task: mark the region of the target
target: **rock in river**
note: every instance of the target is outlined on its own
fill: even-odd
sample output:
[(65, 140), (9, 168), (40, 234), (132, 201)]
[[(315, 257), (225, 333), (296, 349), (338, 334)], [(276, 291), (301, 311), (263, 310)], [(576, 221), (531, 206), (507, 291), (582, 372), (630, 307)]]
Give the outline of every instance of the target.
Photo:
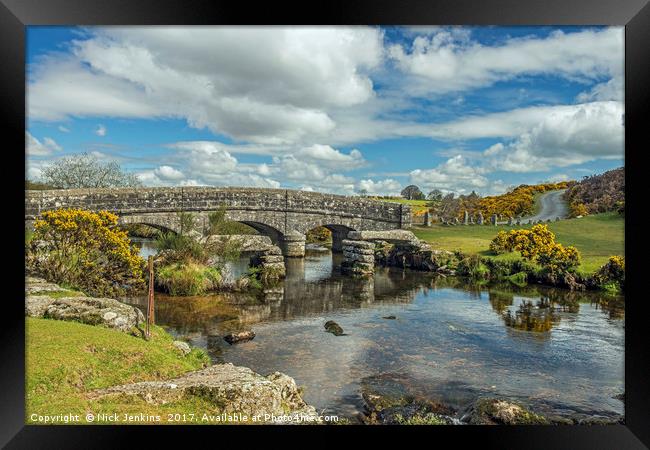
[(549, 424), (549, 420), (543, 416), (534, 413), (528, 410), (520, 404), (507, 400), (496, 398), (480, 398), (466, 411), (461, 420), (473, 425), (499, 425), (497, 424), (513, 425)]
[(344, 335), (344, 332), (341, 326), (336, 323), (337, 322), (331, 321), (327, 321), (324, 326), (326, 331), (335, 335), (336, 336), (340, 336)]
[[(188, 373), (178, 378), (164, 381), (149, 381), (123, 385), (92, 391), (87, 395), (90, 400), (114, 396), (120, 399), (131, 397), (139, 398), (150, 404), (158, 405), (169, 404), (186, 400), (199, 400), (210, 403), (219, 413), (247, 415), (250, 419), (253, 415), (262, 415), (262, 420), (279, 423), (278, 417), (287, 416), (302, 417), (305, 423), (314, 423), (318, 421), (318, 415), (314, 407), (306, 404), (302, 398), (301, 391), (291, 377), (279, 372), (275, 372), (265, 377), (248, 368), (235, 366), (229, 363), (214, 365), (205, 369)], [(272, 417), (265, 418), (264, 415), (274, 415), (276, 419)]]
[(247, 330), (249, 331), (244, 331), (236, 333), (232, 333), (224, 336), (224, 340), (230, 344), (252, 340), (255, 336), (255, 333), (251, 330)]

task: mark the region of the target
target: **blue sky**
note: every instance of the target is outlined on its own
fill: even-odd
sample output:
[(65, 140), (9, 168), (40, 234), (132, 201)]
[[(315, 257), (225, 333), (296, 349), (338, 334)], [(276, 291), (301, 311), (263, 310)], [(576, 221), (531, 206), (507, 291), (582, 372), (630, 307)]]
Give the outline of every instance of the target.
[(200, 185), (278, 187), (348, 194), (360, 193), (393, 195), (409, 184), (417, 184), (425, 192), (438, 188), (446, 192), (498, 194), (517, 184), (576, 179), (623, 165), (623, 28), (582, 27), (29, 27), (27, 35), (27, 178), (38, 180), (43, 167), (56, 159), (86, 152), (105, 160), (116, 160), (127, 170), (136, 173), (146, 186)]

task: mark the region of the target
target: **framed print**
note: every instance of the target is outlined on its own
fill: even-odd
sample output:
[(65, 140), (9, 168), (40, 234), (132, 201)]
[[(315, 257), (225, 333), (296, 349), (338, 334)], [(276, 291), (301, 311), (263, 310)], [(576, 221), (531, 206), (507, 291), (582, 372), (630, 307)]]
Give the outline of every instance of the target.
[(502, 448), (644, 448), (648, 443), (648, 355), (644, 343), (644, 306), (640, 293), (643, 202), (641, 132), (646, 121), (650, 7), (639, 1), (562, 4), (558, 2), (332, 2), (304, 13), (279, 5), (251, 11), (226, 2), (23, 2), (2, 0), (3, 120), (19, 152), (8, 151), (7, 189), (24, 215), (6, 214), (18, 239), (7, 239), (7, 258), (24, 258), (25, 268), (9, 261), (11, 297), (24, 296), (24, 303), (8, 300), (3, 346), (7, 392), (2, 410), (2, 443), (9, 448), (113, 446), (126, 436), (163, 436), (176, 426), (188, 433), (333, 433), (432, 433)]

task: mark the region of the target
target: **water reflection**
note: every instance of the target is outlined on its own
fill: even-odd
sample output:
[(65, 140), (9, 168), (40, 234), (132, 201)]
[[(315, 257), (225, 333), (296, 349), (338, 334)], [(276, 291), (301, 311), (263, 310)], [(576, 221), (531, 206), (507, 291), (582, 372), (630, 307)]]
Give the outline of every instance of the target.
[[(412, 395), (460, 408), (478, 395), (490, 394), (519, 398), (556, 414), (591, 411), (622, 415), (622, 403), (612, 397), (623, 391), (623, 362), (624, 304), (621, 300), (586, 292), (576, 292), (532, 286), (524, 288), (473, 285), (456, 278), (440, 278), (428, 273), (381, 267), (371, 279), (344, 277), (339, 271), (340, 260), (329, 252), (308, 250), (305, 259), (286, 259), (287, 279), (275, 286), (258, 293), (235, 293), (183, 298), (156, 294), (156, 321), (194, 345), (206, 348), (215, 362), (232, 362), (265, 374), (278, 370), (293, 376), (305, 389), (305, 399), (319, 409), (353, 418), (363, 407), (361, 392), (363, 381), (386, 374), (404, 379)], [(221, 338), (230, 331), (253, 328), (257, 335), (253, 341), (231, 346)], [(325, 332), (322, 325), (328, 320), (334, 320), (342, 326), (347, 336), (337, 337)], [(144, 308), (146, 298), (129, 300)], [(245, 267), (247, 261), (244, 257), (239, 264)], [(395, 315), (395, 320), (383, 319)]]

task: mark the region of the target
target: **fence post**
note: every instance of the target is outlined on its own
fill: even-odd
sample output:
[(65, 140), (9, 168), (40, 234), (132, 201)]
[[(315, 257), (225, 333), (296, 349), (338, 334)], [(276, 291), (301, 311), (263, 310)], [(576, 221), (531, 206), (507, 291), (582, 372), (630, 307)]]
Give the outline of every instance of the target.
[(153, 260), (153, 256), (149, 254), (148, 259), (149, 283), (148, 296), (146, 324), (146, 336), (148, 340), (150, 337), (150, 325), (154, 323), (154, 279)]

